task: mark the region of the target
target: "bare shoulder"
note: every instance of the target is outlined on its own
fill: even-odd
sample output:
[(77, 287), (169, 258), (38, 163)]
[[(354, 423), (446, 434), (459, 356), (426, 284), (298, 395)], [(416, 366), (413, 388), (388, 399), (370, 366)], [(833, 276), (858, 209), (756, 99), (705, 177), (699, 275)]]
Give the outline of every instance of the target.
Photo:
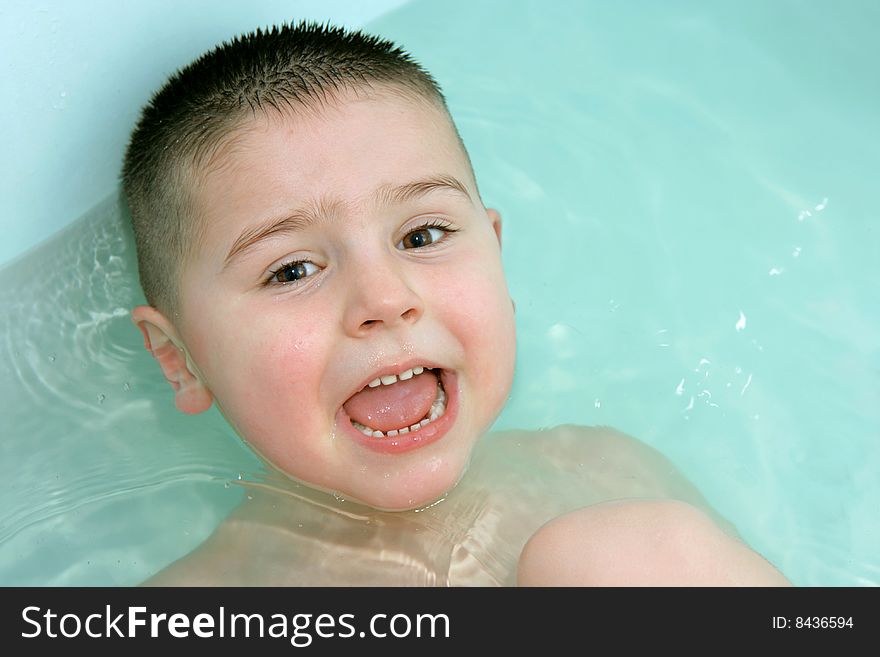
[(297, 585), (301, 570), (298, 563), (301, 545), (282, 517), (269, 519), (259, 506), (242, 503), (231, 512), (197, 548), (164, 568), (141, 584), (143, 586), (184, 586), (195, 587)]
[(532, 457), (535, 467), (578, 475), (588, 483), (593, 496), (591, 503), (630, 498), (680, 500), (699, 508), (712, 517), (728, 534), (737, 535), (735, 528), (714, 509), (700, 492), (683, 474), (674, 463), (655, 448), (636, 438), (611, 427), (566, 424), (540, 431), (509, 431), (499, 435), (498, 440), (513, 440)]
[(141, 586), (152, 587), (194, 587), (239, 586), (244, 584), (241, 580), (240, 564), (250, 562), (248, 552), (237, 538), (239, 531), (236, 527), (236, 522), (227, 519), (223, 521), (205, 541), (194, 550), (164, 568), (142, 583)]
[(222, 585), (216, 578), (209, 574), (208, 560), (202, 558), (198, 547), (195, 551), (167, 566), (140, 584), (144, 587), (205, 587)]
[(261, 485), (248, 488), (247, 499), (241, 502), (200, 546), (144, 582), (145, 586), (350, 586), (411, 585), (425, 580), (424, 574), (436, 566), (424, 557), (436, 551), (437, 531), (419, 531), (431, 523), (426, 514), (382, 512), (350, 502), (333, 501), (328, 494), (308, 491), (294, 495), (289, 488)]
[(502, 432), (494, 436), (497, 441), (515, 441), (518, 448), (530, 453), (530, 457), (539, 458), (563, 469), (588, 467), (590, 471), (625, 472), (632, 477), (665, 474), (675, 467), (658, 450), (637, 439), (611, 427), (566, 424), (536, 431), (517, 430)]

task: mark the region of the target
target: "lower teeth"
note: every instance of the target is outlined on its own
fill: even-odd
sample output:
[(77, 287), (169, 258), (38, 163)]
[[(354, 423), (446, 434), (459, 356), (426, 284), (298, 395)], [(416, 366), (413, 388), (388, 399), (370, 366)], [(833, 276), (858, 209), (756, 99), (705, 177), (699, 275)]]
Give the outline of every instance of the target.
[(445, 391), (438, 379), (438, 389), (437, 396), (430, 409), (427, 416), (418, 423), (411, 426), (396, 430), (390, 430), (386, 433), (366, 426), (352, 419), (351, 420), (354, 427), (369, 437), (379, 438), (390, 437), (394, 437), (416, 431), (433, 421), (442, 417), (445, 412), (447, 399)]

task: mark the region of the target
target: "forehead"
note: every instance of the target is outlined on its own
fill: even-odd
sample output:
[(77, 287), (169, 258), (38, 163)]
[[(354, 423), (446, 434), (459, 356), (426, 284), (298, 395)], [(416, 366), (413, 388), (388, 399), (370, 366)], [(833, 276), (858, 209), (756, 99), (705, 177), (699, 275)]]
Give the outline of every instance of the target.
[(284, 212), (308, 202), (351, 208), (366, 205), (383, 188), (439, 174), (454, 176), (466, 186), (472, 198), (478, 198), (468, 159), (451, 121), (444, 109), (425, 100), (410, 99), (397, 94), (378, 93), (338, 98), (320, 109), (297, 112), (259, 113), (232, 131), (202, 168), (195, 172), (191, 201), (201, 237), (209, 242), (213, 233), (227, 234), (230, 230), (274, 213)]

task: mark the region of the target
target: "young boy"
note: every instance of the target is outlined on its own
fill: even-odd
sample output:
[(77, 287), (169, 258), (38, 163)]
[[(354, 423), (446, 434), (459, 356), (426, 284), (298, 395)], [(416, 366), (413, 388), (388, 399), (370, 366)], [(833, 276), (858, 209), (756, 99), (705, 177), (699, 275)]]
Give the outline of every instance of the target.
[(501, 216), (483, 205), (466, 151), (435, 80), (395, 45), (361, 33), (304, 23), (254, 33), (218, 47), (172, 77), (145, 108), (126, 155), (123, 178), (136, 238), (142, 287), (148, 302), (131, 313), (185, 413), (200, 413), (215, 403), (240, 436), (290, 483), (251, 488), (247, 501), (198, 549), (150, 580), (154, 584), (435, 584), (611, 585), (697, 584), (771, 585), (787, 583), (773, 567), (743, 544), (667, 460), (649, 448), (612, 430), (565, 426), (547, 432), (485, 435), (511, 392), (515, 352), (514, 306), (508, 293), (501, 261)]

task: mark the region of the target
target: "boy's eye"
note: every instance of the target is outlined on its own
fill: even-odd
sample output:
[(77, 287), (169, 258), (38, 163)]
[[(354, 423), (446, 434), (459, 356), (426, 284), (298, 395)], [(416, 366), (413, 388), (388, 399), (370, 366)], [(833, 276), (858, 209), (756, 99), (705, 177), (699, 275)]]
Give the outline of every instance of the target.
[(269, 283), (295, 283), (313, 274), (318, 270), (317, 266), (308, 261), (298, 261), (289, 263), (283, 265), (276, 270), (272, 271)]
[[(459, 230), (443, 222), (430, 222), (409, 232), (395, 247), (401, 249), (418, 249), (442, 242), (446, 236)], [(265, 281), (265, 285), (286, 285), (295, 284), (313, 275), (319, 271), (319, 267), (308, 260), (299, 260), (283, 264), (276, 269), (271, 271), (269, 278)]]
[(429, 224), (420, 227), (408, 233), (396, 246), (403, 249), (416, 249), (431, 245), (440, 241), (449, 233), (457, 232), (446, 224)]

